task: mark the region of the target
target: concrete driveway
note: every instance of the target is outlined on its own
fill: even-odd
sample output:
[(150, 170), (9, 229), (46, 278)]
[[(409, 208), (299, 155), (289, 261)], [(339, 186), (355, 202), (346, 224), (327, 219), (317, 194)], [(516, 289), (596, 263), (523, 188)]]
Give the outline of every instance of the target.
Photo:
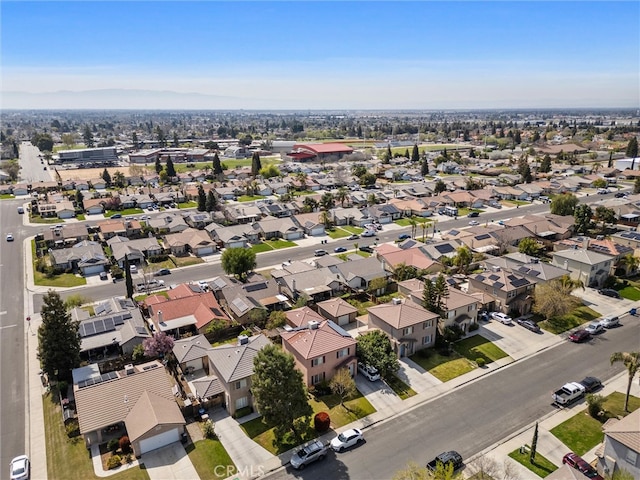
[(543, 330), (542, 333), (534, 333), (519, 325), (514, 322), (513, 325), (506, 325), (494, 320), (487, 322), (481, 322), (480, 327), (476, 332), (491, 341), (500, 348), (512, 358), (516, 360), (520, 359), (562, 341), (562, 338)]
[(426, 371), (419, 365), (410, 359), (405, 357), (400, 359), (400, 368), (397, 373), (397, 376), (411, 387), (416, 393), (421, 393), (429, 390), (435, 386), (441, 384), (442, 382), (434, 376)]
[(630, 300), (624, 298), (618, 299), (599, 294), (597, 289), (591, 288), (587, 288), (583, 289), (577, 289), (572, 292), (572, 295), (581, 298), (584, 304), (602, 315), (620, 315), (629, 312), (630, 308), (639, 308), (639, 302)]
[(175, 443), (159, 449), (143, 454), (141, 458), (140, 463), (144, 464), (147, 472), (151, 480), (171, 480), (198, 479), (199, 477), (195, 469), (182, 444), (176, 441)]
[(357, 374), (355, 379), (357, 388), (367, 399), (378, 412), (392, 405), (397, 404), (403, 401), (396, 395), (394, 391), (381, 380), (375, 382), (371, 382), (361, 375)]

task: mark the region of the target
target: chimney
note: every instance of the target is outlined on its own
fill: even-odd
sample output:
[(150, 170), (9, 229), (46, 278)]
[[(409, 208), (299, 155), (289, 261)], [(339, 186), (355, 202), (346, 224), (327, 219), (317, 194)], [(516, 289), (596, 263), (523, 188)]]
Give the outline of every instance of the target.
[(132, 375), (136, 372), (135, 371), (133, 364), (128, 364), (124, 366), (125, 372), (125, 373), (127, 376)]
[(160, 324), (163, 323), (163, 314), (161, 310), (159, 310), (157, 314), (158, 323)]
[(383, 258), (381, 261), (381, 263), (382, 271), (385, 272), (386, 270), (386, 262)]
[(583, 239), (582, 246), (583, 249), (586, 250), (589, 248), (590, 242), (590, 238), (585, 236)]
[(292, 293), (295, 293), (296, 291), (296, 282), (294, 278), (292, 281)]
[(240, 335), (236, 338), (238, 338), (238, 345), (244, 345), (248, 344), (249, 337), (245, 335)]
[(310, 330), (314, 330), (318, 329), (319, 325), (319, 323), (318, 322), (314, 320), (310, 320), (308, 323), (308, 326)]
[(493, 265), (492, 268), (493, 271), (496, 272), (500, 271), (500, 267), (496, 265)]
[(398, 305), (402, 304), (402, 299), (396, 297), (392, 299), (392, 304), (394, 305)]

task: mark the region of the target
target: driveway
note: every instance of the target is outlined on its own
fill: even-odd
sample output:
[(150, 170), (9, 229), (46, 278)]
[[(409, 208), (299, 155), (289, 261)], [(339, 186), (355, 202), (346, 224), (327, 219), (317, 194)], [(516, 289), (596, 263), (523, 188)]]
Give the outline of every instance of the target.
[(171, 480), (198, 479), (199, 477), (195, 469), (182, 444), (179, 441), (165, 447), (143, 454), (141, 458), (140, 463), (144, 464), (147, 472), (151, 480)]
[(562, 338), (543, 330), (542, 333), (534, 333), (519, 325), (514, 322), (513, 325), (506, 325), (494, 320), (487, 322), (481, 322), (480, 327), (476, 332), (492, 342), (515, 360), (517, 360), (541, 350), (542, 349), (561, 342)]
[(407, 384), (417, 393), (425, 392), (442, 383), (441, 381), (431, 374), (427, 372), (419, 365), (407, 357), (399, 359), (400, 367), (396, 375)]
[(630, 309), (634, 307), (638, 307), (638, 302), (630, 300), (624, 298), (618, 299), (599, 294), (596, 288), (588, 288), (582, 289), (578, 288), (572, 292), (572, 295), (581, 298), (584, 304), (602, 315), (620, 315), (629, 312)]
[(376, 410), (380, 411), (392, 405), (403, 402), (387, 384), (380, 380), (375, 382), (371, 382), (358, 373), (355, 378), (357, 388), (367, 399)]

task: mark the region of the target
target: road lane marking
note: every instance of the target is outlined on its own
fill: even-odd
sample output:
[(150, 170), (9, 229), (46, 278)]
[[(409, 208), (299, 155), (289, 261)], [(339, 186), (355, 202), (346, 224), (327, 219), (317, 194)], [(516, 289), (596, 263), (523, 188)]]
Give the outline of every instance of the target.
[(0, 330), (3, 329), (15, 327), (18, 325), (16, 324), (13, 325), (1, 326), (0, 325)]
[(2, 311), (1, 310), (0, 315), (5, 315), (9, 312), (5, 311)]

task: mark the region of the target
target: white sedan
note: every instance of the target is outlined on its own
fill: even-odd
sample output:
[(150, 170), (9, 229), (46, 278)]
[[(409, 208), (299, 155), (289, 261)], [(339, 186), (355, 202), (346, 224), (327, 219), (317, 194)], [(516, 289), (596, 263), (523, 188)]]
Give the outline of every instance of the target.
[(364, 441), (363, 435), (360, 429), (350, 429), (340, 434), (331, 441), (331, 446), (334, 451), (341, 452), (346, 449), (359, 444)]
[(479, 222), (474, 220), (471, 220), (469, 223), (470, 226), (478, 226), (479, 224)]
[(10, 464), (10, 480), (28, 480), (29, 476), (29, 458), (25, 455), (21, 455), (13, 459)]
[(6, 241), (10, 242), (14, 241), (14, 237), (12, 233), (8, 233), (6, 236)]
[(513, 323), (512, 318), (505, 314), (500, 312), (493, 312), (491, 315), (493, 319), (498, 321), (506, 325), (512, 325)]

